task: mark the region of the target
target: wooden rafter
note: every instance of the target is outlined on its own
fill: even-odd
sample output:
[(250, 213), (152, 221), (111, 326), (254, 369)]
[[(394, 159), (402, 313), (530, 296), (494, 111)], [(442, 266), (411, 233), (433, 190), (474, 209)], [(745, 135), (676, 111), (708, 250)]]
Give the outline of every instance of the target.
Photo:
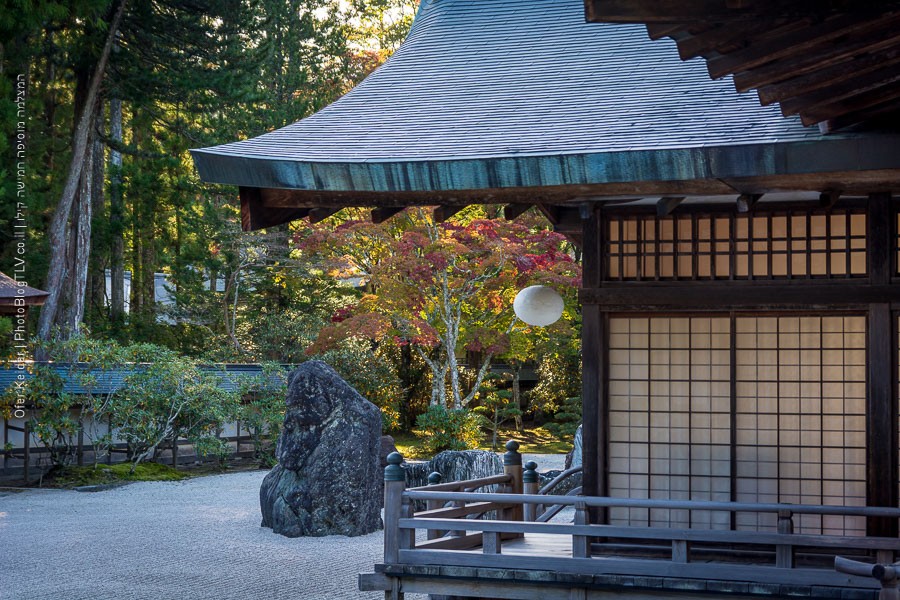
[(526, 204), (511, 204), (504, 207), (503, 212), (505, 220), (514, 220), (523, 214), (532, 207), (532, 205)]
[(816, 25), (798, 28), (792, 28), (785, 32), (778, 30), (754, 38), (752, 44), (743, 50), (730, 53), (707, 61), (710, 77), (719, 78), (729, 74), (747, 71), (774, 61), (795, 56), (816, 55), (826, 52), (832, 41), (845, 36), (858, 36), (866, 38), (886, 29), (886, 23), (890, 23), (889, 27), (893, 28), (900, 19), (900, 15), (896, 14), (885, 15), (883, 19), (873, 20), (853, 14), (835, 17)]
[(435, 208), (433, 214), (434, 222), (439, 223), (444, 222), (462, 210), (466, 206), (454, 206), (442, 205)]
[(589, 22), (644, 23), (652, 40), (667, 37), (675, 41), (682, 60), (705, 57), (711, 78), (732, 75), (737, 91), (757, 89), (761, 104), (781, 103), (785, 116), (799, 114), (805, 124), (825, 123), (822, 131), (831, 131), (877, 114), (900, 113), (900, 100), (889, 88), (900, 79), (900, 0), (885, 0), (878, 2), (855, 2), (847, 0), (584, 0)]
[(376, 224), (383, 223), (406, 208), (402, 206), (392, 206), (390, 207), (382, 207), (376, 208), (371, 211), (371, 221)]
[(317, 207), (309, 210), (309, 217), (310, 223), (315, 223), (320, 222), (335, 214), (342, 209), (339, 207)]

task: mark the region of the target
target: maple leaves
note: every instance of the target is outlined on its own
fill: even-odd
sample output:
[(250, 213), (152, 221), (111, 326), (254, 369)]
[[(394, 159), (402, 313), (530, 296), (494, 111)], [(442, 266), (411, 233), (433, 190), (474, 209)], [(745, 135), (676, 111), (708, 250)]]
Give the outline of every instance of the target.
[[(381, 342), (411, 345), (429, 367), (433, 378), (431, 404), (464, 407), (473, 399), (492, 357), (510, 349), (510, 335), (514, 321), (511, 308), (513, 298), (520, 288), (539, 283), (553, 286), (571, 298), (580, 282), (580, 267), (569, 254), (564, 238), (536, 220), (513, 222), (483, 218), (483, 209), (473, 209), (474, 215), (465, 211), (452, 222), (436, 223), (424, 209), (408, 209), (380, 226), (357, 218), (333, 227), (320, 227), (300, 241), (300, 248), (317, 253), (332, 273), (362, 278), (367, 293), (355, 307), (342, 308), (309, 351), (322, 352), (348, 337), (359, 337)], [(484, 357), (478, 368), (475, 386), (465, 395), (460, 386), (458, 354), (464, 350), (476, 352)]]

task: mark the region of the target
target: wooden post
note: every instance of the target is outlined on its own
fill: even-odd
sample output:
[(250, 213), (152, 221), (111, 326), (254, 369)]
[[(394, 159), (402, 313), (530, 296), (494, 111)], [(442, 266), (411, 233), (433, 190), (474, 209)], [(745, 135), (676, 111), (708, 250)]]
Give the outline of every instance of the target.
[[(776, 546), (776, 567), (781, 568), (793, 568), (794, 564), (794, 547), (790, 544), (780, 544)], [(794, 527), (792, 517), (793, 513), (789, 510), (779, 510), (777, 514), (778, 518), (777, 525), (777, 533), (782, 534), (789, 535), (794, 533)]]
[(77, 440), (77, 466), (83, 466), (84, 462), (84, 427), (83, 423), (80, 423)]
[[(867, 331), (867, 372), (866, 449), (867, 483), (867, 506), (898, 506), (898, 464), (896, 381), (896, 320), (888, 303), (869, 304)], [(893, 236), (893, 205), (890, 194), (871, 194), (868, 201), (867, 236), (869, 275), (870, 283), (889, 285), (894, 271), (892, 257), (896, 240)], [(869, 518), (867, 522), (867, 534), (871, 536), (894, 537), (898, 535), (897, 519)]]
[[(590, 558), (589, 537), (581, 535), (573, 535), (572, 544), (572, 554), (573, 558)], [(583, 501), (578, 501), (575, 505), (574, 525), (585, 525), (589, 522), (587, 507)]]
[[(537, 494), (539, 490), (539, 477), (537, 471), (537, 463), (533, 461), (529, 461), (524, 464), (523, 481), (523, 488), (524, 494), (529, 495)], [(523, 521), (532, 522), (536, 521), (538, 514), (538, 505), (530, 503), (524, 505), (523, 510)]]
[[(509, 484), (511, 493), (516, 494), (523, 494), (523, 474), (522, 459), (521, 455), (518, 451), (520, 444), (513, 440), (509, 440), (505, 446), (507, 450), (503, 457), (504, 467), (504, 473), (510, 475), (511, 479)], [(523, 508), (521, 504), (517, 504), (506, 512), (506, 520), (515, 521), (523, 521)], [(517, 537), (523, 537), (520, 533)]]
[(403, 461), (402, 455), (397, 452), (392, 452), (386, 458), (388, 465), (385, 469), (384, 476), (384, 561), (388, 564), (393, 564), (399, 561), (400, 538), (399, 521), (401, 517), (403, 493), (406, 487), (405, 474), (400, 465)]
[[(429, 474), (427, 479), (428, 485), (439, 485), (442, 481), (442, 474), (436, 471)], [(442, 507), (439, 500), (426, 500), (426, 510), (434, 510)], [(437, 530), (428, 530), (426, 534), (428, 540), (436, 539), (442, 536), (445, 532)]]

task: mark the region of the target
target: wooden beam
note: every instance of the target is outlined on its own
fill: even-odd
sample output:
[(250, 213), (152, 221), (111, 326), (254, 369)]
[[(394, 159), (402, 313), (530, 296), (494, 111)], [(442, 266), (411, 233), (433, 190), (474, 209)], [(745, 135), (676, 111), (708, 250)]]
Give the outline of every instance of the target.
[(681, 59), (686, 60), (700, 56), (710, 56), (713, 52), (724, 54), (735, 51), (746, 46), (753, 37), (764, 32), (770, 32), (776, 29), (783, 32), (792, 31), (809, 25), (810, 19), (799, 19), (786, 22), (782, 20), (762, 19), (756, 21), (750, 21), (728, 24), (723, 24), (715, 28), (711, 28), (704, 32), (680, 36), (676, 41)]
[(510, 221), (514, 220), (532, 208), (532, 205), (528, 204), (511, 204), (505, 206), (503, 210), (504, 218)]
[(819, 205), (824, 208), (830, 208), (834, 207), (839, 200), (841, 195), (841, 190), (826, 190), (821, 193), (819, 200)]
[(595, 304), (607, 310), (628, 311), (671, 310), (725, 311), (733, 309), (754, 309), (777, 310), (799, 309), (812, 310), (827, 308), (862, 309), (873, 303), (900, 303), (900, 285), (877, 285), (850, 280), (802, 284), (791, 283), (768, 285), (760, 285), (745, 281), (730, 281), (720, 285), (710, 281), (703, 284), (661, 284), (653, 282), (649, 284), (630, 282), (621, 284), (605, 283), (599, 288), (581, 290), (580, 299), (585, 304)]
[(741, 194), (737, 199), (736, 207), (738, 213), (746, 213), (752, 210), (759, 200), (762, 198), (763, 194)]
[(670, 215), (678, 205), (680, 205), (685, 199), (685, 197), (664, 197), (658, 200), (656, 205), (658, 217), (664, 217)]
[(822, 107), (859, 96), (870, 94), (879, 94), (881, 88), (900, 81), (900, 69), (891, 66), (884, 69), (868, 72), (842, 82), (833, 84), (823, 89), (785, 99), (780, 102), (780, 107), (783, 115), (788, 116), (802, 112), (808, 113)]
[(335, 214), (342, 209), (339, 207), (317, 207), (309, 210), (309, 217), (310, 223), (315, 223), (320, 222)]
[[(800, 111), (801, 120), (804, 125), (812, 125), (822, 121), (830, 120), (848, 114), (862, 111), (871, 107), (900, 100), (900, 83), (896, 83), (884, 87), (872, 93), (862, 95)], [(900, 101), (896, 104), (900, 109)]]
[(832, 44), (820, 48), (814, 53), (805, 53), (795, 54), (780, 60), (769, 63), (747, 71), (735, 73), (734, 80), (736, 89), (741, 92), (797, 77), (850, 60), (857, 55), (880, 51), (896, 47), (900, 40), (900, 31), (898, 31), (898, 17), (885, 18), (881, 31), (872, 33), (864, 39)]
[(844, 61), (825, 68), (818, 69), (810, 73), (784, 81), (760, 87), (757, 91), (762, 104), (766, 105), (809, 94), (825, 88), (829, 89), (848, 80), (856, 79), (874, 71), (893, 66), (900, 63), (900, 45), (878, 52), (854, 57), (850, 60)]
[(878, 19), (873, 19), (867, 14), (859, 15), (854, 13), (834, 17), (816, 25), (790, 30), (786, 32), (776, 31), (755, 37), (746, 49), (730, 53), (707, 61), (708, 72), (712, 78), (717, 79), (729, 74), (744, 72), (760, 66), (783, 58), (810, 54), (817, 55), (820, 49), (830, 46), (836, 39), (848, 36), (868, 37), (872, 32), (883, 30), (883, 20), (897, 22), (898, 15), (890, 14)]
[(371, 221), (376, 224), (383, 223), (406, 208), (402, 206), (393, 206), (391, 207), (382, 207), (374, 208), (371, 212)]
[[(897, 102), (892, 100), (864, 109), (847, 113), (819, 123), (820, 133), (827, 134), (842, 129), (848, 126), (863, 122), (871, 122), (883, 118), (891, 123), (896, 123), (897, 118), (900, 113), (900, 107)], [(892, 185), (886, 189), (898, 189), (900, 186), (896, 185)]]
[(435, 208), (433, 212), (433, 218), (436, 223), (441, 223), (446, 221), (466, 207), (467, 206), (452, 206), (442, 205)]
[(751, 2), (734, 0), (585, 0), (586, 20), (590, 22), (635, 23), (728, 22), (778, 17), (801, 17), (807, 14), (825, 15), (845, 5), (839, 0), (812, 2), (799, 1), (787, 2), (776, 0), (755, 0)]
[(679, 23), (661, 24), (647, 23), (647, 29), (648, 37), (652, 40), (658, 40), (667, 36), (673, 36), (685, 32), (689, 25), (685, 23)]

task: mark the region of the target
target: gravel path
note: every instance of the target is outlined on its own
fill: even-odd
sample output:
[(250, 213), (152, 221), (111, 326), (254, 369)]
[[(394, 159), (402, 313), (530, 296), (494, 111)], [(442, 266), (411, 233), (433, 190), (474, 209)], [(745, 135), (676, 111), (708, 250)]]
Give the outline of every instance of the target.
[[(0, 491), (0, 598), (6, 600), (115, 600), (292, 599), (338, 600), (382, 598), (381, 592), (357, 592), (357, 573), (370, 571), (382, 556), (382, 532), (360, 537), (286, 538), (260, 527), (258, 491), (265, 472), (256, 471), (197, 478), (181, 482), (134, 483), (120, 488), (93, 493), (53, 490), (34, 490), (5, 494)], [(547, 457), (536, 458), (542, 470), (552, 468)], [(425, 597), (409, 594), (407, 600), (417, 600)]]

